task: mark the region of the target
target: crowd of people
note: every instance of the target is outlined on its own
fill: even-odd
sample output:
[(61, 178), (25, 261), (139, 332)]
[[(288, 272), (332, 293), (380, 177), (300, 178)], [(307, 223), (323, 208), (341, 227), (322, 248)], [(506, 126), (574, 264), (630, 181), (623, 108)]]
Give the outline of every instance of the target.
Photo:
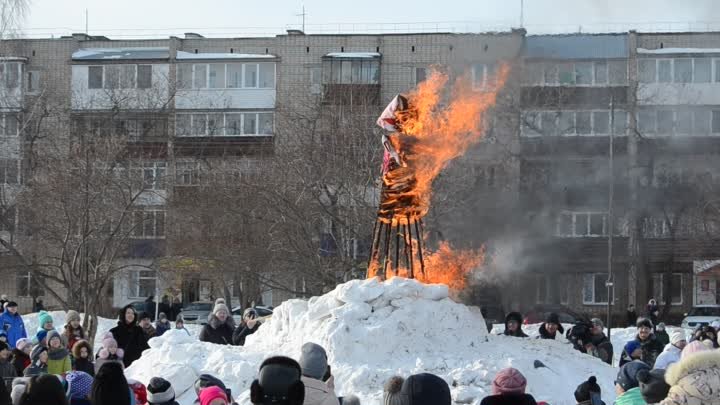
[[(38, 313), (38, 328), (34, 335), (28, 334), (16, 303), (6, 300), (0, 322), (0, 377), (12, 384), (0, 384), (0, 405), (177, 405), (172, 382), (159, 377), (152, 378), (146, 385), (125, 377), (124, 369), (137, 360), (148, 347), (148, 340), (172, 329), (185, 330), (182, 317), (178, 315), (173, 326), (165, 313), (161, 313), (153, 326), (151, 314), (145, 312), (138, 314), (131, 304), (119, 311), (117, 325), (105, 334), (95, 355), (77, 311), (67, 311), (65, 326), (57, 330), (50, 314), (44, 311)], [(688, 344), (684, 331), (677, 329), (667, 333), (663, 324), (655, 325), (650, 318), (640, 318), (636, 320), (637, 336), (623, 348), (615, 385), (616, 405), (720, 405), (720, 352), (714, 327), (706, 325), (695, 330)], [(255, 405), (361, 405), (356, 395), (337, 396), (334, 377), (325, 348), (315, 343), (305, 343), (298, 360), (276, 355), (263, 361), (250, 388), (250, 402)], [(450, 405), (452, 401), (447, 380), (432, 374), (423, 373), (407, 376), (393, 376), (383, 385), (383, 405)], [(200, 340), (221, 345), (245, 345), (245, 338), (259, 329), (261, 322), (253, 309), (246, 310), (240, 323), (236, 326), (223, 299), (218, 299), (200, 334)], [(523, 405), (552, 404), (535, 399), (527, 391), (527, 379), (518, 369), (504, 368), (493, 377), (490, 394), (481, 400), (480, 405)], [(593, 319), (588, 323), (581, 322), (571, 327), (565, 335), (574, 348), (609, 364), (613, 364), (613, 347), (604, 332), (604, 325), (600, 319)], [(203, 374), (194, 382), (195, 403), (199, 405), (236, 405), (231, 390), (216, 376)], [(604, 405), (601, 389), (595, 376), (580, 383), (573, 394), (578, 405)], [(550, 314), (540, 326), (538, 339), (559, 339), (565, 332), (557, 314)], [(522, 315), (511, 312), (506, 318), (503, 335), (515, 338), (529, 338), (522, 330)]]

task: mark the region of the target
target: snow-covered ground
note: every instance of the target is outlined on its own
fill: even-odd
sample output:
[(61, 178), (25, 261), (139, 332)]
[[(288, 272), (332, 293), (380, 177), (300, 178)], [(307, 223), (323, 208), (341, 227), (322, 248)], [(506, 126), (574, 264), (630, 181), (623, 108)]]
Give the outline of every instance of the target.
[[(490, 392), (491, 383), (498, 370), (511, 366), (520, 370), (528, 379), (528, 391), (538, 399), (550, 401), (554, 405), (575, 405), (573, 393), (578, 385), (592, 375), (597, 376), (606, 403), (611, 403), (615, 397), (613, 385), (617, 370), (589, 356), (579, 353), (563, 342), (512, 338), (487, 334), (482, 316), (478, 311), (449, 299), (447, 287), (440, 285), (423, 285), (413, 280), (395, 278), (383, 283), (376, 280), (356, 280), (340, 285), (330, 293), (308, 300), (291, 300), (282, 304), (256, 334), (249, 336), (245, 347), (220, 346), (202, 342), (182, 332), (172, 331), (150, 341), (151, 349), (143, 353), (142, 358), (126, 370), (127, 375), (146, 384), (152, 376), (163, 376), (173, 383), (181, 405), (191, 404), (195, 397), (192, 384), (200, 373), (210, 373), (222, 379), (232, 390), (239, 403), (248, 403), (248, 389), (263, 358), (282, 353), (298, 360), (301, 346), (306, 342), (316, 342), (327, 349), (335, 380), (337, 395), (357, 394), (365, 405), (379, 405), (382, 401), (382, 385), (390, 376), (429, 372), (439, 375), (449, 383), (455, 402), (476, 405)], [(548, 367), (534, 368), (536, 359)]]

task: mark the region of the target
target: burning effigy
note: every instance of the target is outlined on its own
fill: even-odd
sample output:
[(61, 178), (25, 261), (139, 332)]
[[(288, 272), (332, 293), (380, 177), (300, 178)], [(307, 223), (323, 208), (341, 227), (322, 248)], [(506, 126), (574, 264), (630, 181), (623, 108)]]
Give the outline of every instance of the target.
[(382, 181), (379, 206), (374, 227), (367, 276), (386, 279), (397, 275), (430, 283), (444, 283), (457, 290), (463, 288), (466, 274), (483, 262), (483, 251), (456, 251), (442, 241), (437, 251), (429, 251), (425, 245), (424, 219), (430, 208), (433, 181), (450, 161), (464, 154), (466, 150), (481, 140), (486, 128), (485, 119), (489, 109), (495, 105), (498, 90), (503, 86), (508, 72), (508, 67), (501, 67), (494, 79), (486, 81), (495, 85), (475, 88), (467, 74), (450, 85), (448, 75), (436, 70), (414, 90), (406, 95), (396, 95), (377, 120), (377, 125), (387, 131), (382, 137), (383, 148)]

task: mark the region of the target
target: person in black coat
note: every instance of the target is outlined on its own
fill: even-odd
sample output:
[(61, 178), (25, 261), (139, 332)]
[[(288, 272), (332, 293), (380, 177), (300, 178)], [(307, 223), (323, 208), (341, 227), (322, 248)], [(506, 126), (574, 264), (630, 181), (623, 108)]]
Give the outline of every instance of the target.
[(627, 326), (630, 327), (635, 326), (638, 318), (638, 316), (634, 305), (629, 305), (628, 309), (627, 310)]
[(557, 335), (558, 330), (562, 336), (564, 333), (564, 329), (560, 322), (558, 314), (554, 313), (550, 313), (546, 318), (545, 322), (540, 326), (538, 339), (548, 339), (555, 340)]
[[(638, 333), (634, 341), (637, 342), (642, 353), (640, 359), (646, 364), (652, 368), (654, 365), (657, 358), (663, 351), (664, 347), (652, 332), (653, 328), (652, 322), (646, 318), (639, 318), (637, 324)], [(630, 355), (630, 353), (623, 352), (620, 361), (621, 366), (633, 360)]]
[(257, 319), (257, 312), (252, 308), (247, 308), (244, 312), (242, 321), (235, 330), (232, 337), (233, 345), (240, 346), (244, 346), (246, 337), (254, 333), (259, 329), (260, 323)]
[(150, 295), (145, 301), (143, 311), (140, 311), (146, 313), (150, 315), (150, 322), (155, 322), (156, 304), (154, 300), (154, 296)]
[(140, 326), (137, 325), (137, 315), (132, 305), (126, 305), (120, 312), (117, 326), (109, 330), (117, 342), (119, 348), (123, 349), (124, 353), (123, 363), (126, 368), (136, 360), (140, 358), (143, 351), (149, 348), (145, 334)]
[(200, 341), (224, 345), (231, 345), (233, 342), (233, 333), (234, 329), (230, 312), (224, 303), (218, 303), (215, 306), (207, 324), (203, 326), (199, 336)]
[(506, 316), (505, 323), (505, 331), (501, 334), (506, 336), (521, 337), (529, 337), (521, 330), (522, 319), (522, 315), (517, 312), (511, 312)]

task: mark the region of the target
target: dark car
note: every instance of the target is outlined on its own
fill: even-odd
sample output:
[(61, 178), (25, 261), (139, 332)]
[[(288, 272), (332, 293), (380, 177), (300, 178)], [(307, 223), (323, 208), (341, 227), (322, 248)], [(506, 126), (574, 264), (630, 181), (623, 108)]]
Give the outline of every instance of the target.
[(525, 317), (523, 323), (527, 325), (530, 324), (542, 323), (550, 313), (556, 313), (559, 317), (561, 323), (566, 324), (574, 324), (580, 321), (589, 321), (589, 318), (585, 315), (573, 311), (568, 308), (561, 305), (537, 305), (525, 313)]

